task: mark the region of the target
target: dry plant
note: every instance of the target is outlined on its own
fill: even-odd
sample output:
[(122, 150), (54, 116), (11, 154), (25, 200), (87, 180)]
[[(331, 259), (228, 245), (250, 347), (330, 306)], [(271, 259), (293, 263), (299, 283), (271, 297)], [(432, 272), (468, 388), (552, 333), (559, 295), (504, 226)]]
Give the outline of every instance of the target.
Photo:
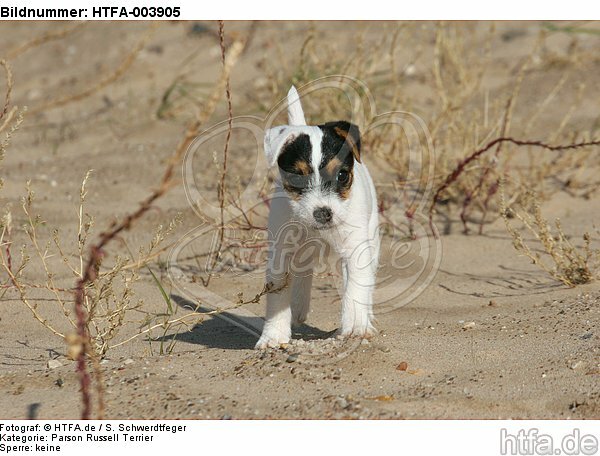
[[(255, 189), (260, 203), (249, 206), (242, 198), (243, 189), (240, 177), (232, 177), (229, 168), (229, 150), (232, 137), (233, 115), (232, 94), (229, 81), (229, 67), (243, 52), (248, 43), (251, 39), (255, 30), (254, 23), (250, 26), (244, 38), (235, 38), (229, 46), (224, 31), (224, 24), (220, 20), (218, 34), (221, 56), (221, 60), (224, 70), (223, 77), (207, 97), (206, 106), (213, 108), (221, 94), (225, 94), (227, 117), (227, 128), (221, 152), (213, 151), (213, 161), (216, 179), (215, 184), (218, 213), (213, 216), (205, 211), (199, 205), (195, 209), (200, 212), (204, 222), (211, 226), (217, 233), (216, 242), (207, 258), (207, 262), (204, 267), (200, 266), (198, 255), (193, 256), (200, 270), (205, 271), (206, 275), (196, 274), (192, 277), (194, 281), (202, 282), (204, 286), (209, 286), (212, 279), (219, 270), (224, 253), (229, 253), (243, 264), (237, 252), (241, 243), (247, 244), (244, 239), (229, 237), (227, 233), (231, 230), (239, 230), (248, 234), (249, 240), (253, 240), (253, 234), (256, 230), (261, 231), (266, 231), (266, 213), (269, 207), (268, 194), (268, 180), (266, 179)], [(164, 98), (160, 109), (165, 109), (175, 116), (175, 112), (170, 110)], [(264, 248), (264, 243), (255, 243), (256, 248)], [(207, 178), (204, 171), (202, 177)]]
[[(65, 303), (70, 301), (64, 294), (74, 291), (57, 287), (54, 282), (54, 274), (48, 266), (49, 244), (42, 246), (37, 240), (37, 230), (40, 219), (31, 215), (31, 205), (33, 201), (33, 193), (28, 188), (28, 194), (23, 203), (23, 207), (28, 218), (29, 224), (26, 230), (34, 246), (34, 250), (46, 273), (46, 284), (34, 284), (30, 286), (21, 280), (30, 258), (22, 248), (21, 265), (14, 269), (10, 248), (11, 218), (9, 211), (3, 218), (1, 229), (0, 245), (6, 249), (1, 258), (1, 265), (8, 275), (7, 283), (2, 285), (7, 289), (12, 286), (17, 290), (22, 300), (32, 312), (36, 319), (55, 334), (64, 338), (68, 344), (70, 357), (77, 360), (77, 368), (80, 378), (83, 406), (82, 418), (88, 418), (90, 411), (90, 376), (87, 370), (86, 354), (89, 357), (94, 367), (98, 397), (98, 418), (103, 416), (103, 384), (97, 356), (106, 351), (108, 340), (115, 336), (123, 320), (123, 315), (130, 303), (130, 280), (124, 280), (125, 286), (119, 297), (115, 294), (113, 284), (115, 279), (123, 269), (124, 265), (119, 259), (111, 270), (101, 277), (107, 280), (90, 280), (91, 270), (95, 268), (97, 262), (84, 268), (83, 249), (85, 242), (82, 236), (86, 236), (91, 224), (83, 226), (82, 215), (80, 210), (78, 241), (80, 255), (79, 270), (69, 265), (67, 257), (63, 254), (62, 259), (73, 274), (79, 278), (78, 283), (82, 285), (75, 288), (76, 304), (73, 317)], [(38, 113), (84, 99), (118, 80), (128, 69), (153, 32), (154, 24), (148, 32), (125, 58), (117, 69), (83, 91), (47, 102), (35, 108), (33, 112)], [(28, 290), (44, 288), (52, 293), (63, 310), (63, 314), (69, 323), (76, 328), (76, 334), (63, 333), (37, 311), (37, 301), (29, 301)], [(0, 133), (10, 125), (10, 129), (0, 147), (0, 154), (4, 153), (12, 135), (22, 123), (24, 110), (19, 111), (16, 107), (9, 111), (12, 86), (12, 74), (8, 65), (3, 59), (0, 63), (7, 73), (7, 89), (3, 111), (0, 115)], [(15, 57), (33, 48), (49, 41), (62, 38), (77, 30), (79, 26), (45, 34), (15, 48), (10, 54)], [(90, 333), (91, 326), (95, 332), (95, 342), (92, 348)], [(62, 253), (58, 236), (56, 233), (54, 239), (55, 246)], [(85, 187), (86, 177), (82, 186), (81, 205), (85, 197)], [(86, 287), (91, 285), (93, 290), (86, 296)], [(93, 279), (99, 278), (99, 271), (94, 270)], [(98, 324), (99, 318), (103, 320), (104, 324)]]
[[(549, 34), (541, 30), (530, 53), (516, 68), (512, 81), (507, 84), (506, 97), (491, 99), (489, 91), (485, 92), (483, 110), (460, 101), (449, 117), (444, 121), (445, 137), (440, 141), (440, 133), (435, 122), (431, 128), (437, 155), (446, 159), (437, 161), (437, 170), (441, 170), (442, 181), (437, 181), (437, 190), (433, 198), (432, 207), (443, 201), (446, 207), (447, 217), (451, 217), (453, 208), (459, 208), (459, 217), (464, 233), (468, 233), (470, 223), (478, 224), (478, 233), (482, 233), (484, 225), (496, 219), (498, 213), (496, 201), (500, 178), (509, 172), (513, 178), (505, 184), (513, 199), (519, 199), (524, 187), (537, 188), (543, 197), (548, 198), (557, 190), (567, 191), (573, 195), (588, 197), (600, 188), (599, 181), (582, 178), (586, 167), (599, 165), (590, 146), (600, 145), (590, 132), (567, 131), (567, 127), (582, 100), (585, 84), (576, 85), (576, 96), (551, 126), (547, 120), (542, 125), (541, 116), (557, 100), (557, 95), (567, 87), (569, 81), (575, 79), (574, 74), (585, 71), (582, 65), (586, 55), (573, 46), (561, 69), (549, 67), (551, 57), (544, 54), (545, 44)], [(559, 72), (558, 80), (549, 93), (531, 108), (519, 99), (522, 92), (522, 87), (536, 76), (535, 65)], [(486, 69), (488, 63), (484, 60), (471, 65), (460, 65), (466, 72), (468, 67)], [(474, 138), (471, 142), (463, 141), (461, 153), (451, 152), (462, 138)], [(534, 140), (529, 139), (535, 127), (545, 133)], [(469, 53), (455, 52), (457, 63)], [(560, 140), (564, 140), (565, 146), (548, 146)], [(504, 150), (507, 144), (519, 146), (523, 152), (513, 146), (508, 152)], [(442, 100), (455, 98), (439, 93)], [(538, 146), (547, 150), (542, 154), (535, 150)], [(492, 151), (489, 155), (481, 153), (483, 149)], [(514, 122), (517, 114), (522, 121)], [(447, 74), (446, 70), (435, 74)], [(463, 119), (472, 119), (465, 124)], [(517, 161), (515, 157), (524, 157)], [(569, 153), (562, 153), (569, 148)]]
[[(21, 300), (43, 326), (53, 333), (69, 342), (77, 324), (72, 307), (73, 289), (62, 284), (72, 279), (81, 280), (83, 272), (89, 239), (93, 232), (94, 219), (85, 211), (86, 188), (91, 172), (87, 172), (80, 189), (76, 238), (68, 242), (57, 229), (49, 230), (41, 215), (34, 215), (35, 194), (29, 185), (22, 206), (26, 221), (24, 229), (31, 243), (22, 246), (20, 262), (17, 266), (8, 254), (0, 255), (0, 265), (7, 274), (12, 285), (17, 291)], [(96, 281), (87, 285), (84, 304), (86, 315), (85, 325), (92, 342), (92, 353), (97, 357), (104, 356), (113, 340), (118, 334), (123, 325), (126, 313), (142, 306), (141, 300), (135, 303), (133, 287), (139, 278), (139, 270), (155, 258), (157, 252), (164, 251), (163, 242), (176, 226), (174, 221), (167, 228), (159, 227), (149, 246), (140, 249), (137, 257), (132, 255), (128, 258), (116, 257), (113, 265), (97, 272)], [(51, 318), (39, 308), (40, 292), (47, 292), (58, 306), (64, 319)], [(44, 283), (33, 283), (27, 279), (27, 270), (32, 267), (41, 269), (45, 278)], [(72, 346), (70, 356), (75, 358)], [(50, 240), (42, 242), (45, 237)]]
[[(435, 191), (429, 210), (429, 221), (432, 225), (434, 211), (436, 206), (439, 202), (442, 194), (464, 173), (470, 163), (474, 162), (487, 152), (491, 151), (494, 147), (505, 143), (509, 143), (515, 146), (525, 147), (536, 147), (548, 151), (565, 151), (579, 149), (594, 146), (600, 146), (600, 141), (592, 141), (560, 145), (551, 145), (538, 141), (528, 141), (520, 140), (510, 137), (501, 137), (493, 140), (483, 147), (470, 154), (458, 163), (452, 171), (444, 180)], [(500, 149), (496, 148), (496, 151)]]
[[(0, 266), (9, 278), (2, 285), (3, 293), (10, 289), (15, 290), (37, 320), (47, 329), (67, 342), (69, 357), (76, 360), (82, 395), (82, 418), (89, 419), (91, 411), (91, 376), (88, 370), (88, 361), (93, 365), (98, 404), (97, 413), (100, 418), (103, 412), (103, 391), (99, 359), (111, 347), (119, 344), (113, 342), (125, 322), (126, 313), (139, 309), (142, 305), (134, 299), (133, 286), (138, 279), (140, 271), (163, 250), (162, 242), (175, 226), (174, 222), (164, 229), (160, 227), (149, 246), (140, 249), (137, 258), (130, 254), (129, 258), (116, 256), (108, 266), (105, 260), (107, 246), (116, 240), (122, 240), (121, 234), (130, 229), (175, 183), (175, 170), (183, 155), (215, 110), (220, 99), (226, 91), (230, 104), (229, 75), (247, 42), (240, 38), (232, 43), (226, 56), (223, 52), (223, 67), (221, 75), (207, 100), (195, 107), (196, 114), (188, 124), (185, 133), (168, 161), (159, 185), (139, 206), (137, 210), (112, 224), (106, 231), (101, 232), (96, 242), (90, 242), (94, 220), (86, 214), (84, 207), (89, 173), (85, 176), (80, 190), (77, 237), (71, 245), (67, 246), (59, 231), (55, 230), (48, 241), (42, 242), (41, 230), (46, 228), (42, 218), (34, 214), (35, 193), (29, 188), (22, 205), (27, 220), (25, 228), (30, 244), (21, 250), (20, 264), (16, 265), (10, 250), (10, 234), (13, 229), (11, 214), (7, 213), (2, 220)], [(38, 112), (79, 101), (112, 83), (124, 74), (148, 39), (154, 28), (149, 31), (127, 56), (115, 71), (84, 91), (43, 104), (33, 111)], [(10, 68), (4, 61), (0, 61), (7, 75), (7, 88), (4, 106), (0, 116), (0, 132), (6, 132), (6, 139), (0, 143), (2, 155), (13, 134), (22, 122), (23, 112), (9, 106), (13, 83)], [(38, 305), (37, 294), (50, 293), (59, 307), (63, 320), (50, 319)], [(27, 269), (35, 262), (44, 271), (45, 283), (32, 283), (27, 280)], [(51, 39), (57, 39), (68, 34), (70, 30), (50, 36), (44, 36), (16, 49), (18, 54)], [(74, 288), (62, 284), (69, 276), (77, 281)], [(76, 306), (71, 307), (74, 294)], [(139, 335), (151, 332), (142, 330)], [(180, 321), (189, 321), (187, 316)], [(167, 324), (170, 328), (176, 321)], [(156, 281), (163, 292), (162, 285)]]
[[(377, 102), (379, 113), (389, 110), (411, 111), (420, 114), (429, 128), (436, 156), (424, 158), (421, 168), (428, 169), (428, 160), (435, 160), (435, 175), (410, 175), (409, 154), (410, 142), (400, 127), (391, 124), (370, 132), (364, 139), (364, 147), (374, 165), (392, 174), (391, 181), (379, 188), (383, 207), (404, 207), (395, 215), (410, 219), (414, 209), (405, 205), (416, 192), (421, 192), (429, 179), (438, 188), (470, 154), (496, 138), (512, 137), (528, 141), (535, 132), (534, 140), (548, 144), (593, 142), (593, 131), (575, 131), (569, 125), (586, 94), (586, 85), (577, 82), (591, 56), (590, 51), (579, 47), (575, 37), (567, 55), (558, 56), (545, 50), (547, 41), (554, 31), (543, 27), (533, 39), (531, 50), (522, 60), (509, 61), (510, 69), (501, 88), (489, 89), (486, 81), (492, 74), (490, 52), (496, 41), (510, 39), (499, 35), (494, 24), (483, 30), (454, 23), (439, 23), (423, 32), (421, 27), (406, 24), (383, 26), (385, 33), (371, 34), (370, 25), (357, 28), (354, 38), (341, 44), (335, 40), (321, 39), (322, 32), (310, 26), (296, 53), (284, 49), (274, 36), (271, 45), (280, 58), (266, 58), (258, 64), (266, 76), (257, 80), (249, 101), (267, 113), (293, 83), (299, 86), (321, 77), (340, 74), (354, 77), (364, 82)], [(451, 229), (451, 221), (457, 220), (467, 234), (473, 223), (481, 234), (485, 225), (497, 220), (497, 192), (500, 177), (509, 171), (513, 177), (506, 190), (517, 198), (524, 182), (539, 189), (540, 197), (549, 198), (556, 190), (588, 198), (600, 189), (600, 180), (585, 176), (586, 168), (600, 164), (589, 148), (569, 154), (553, 153), (540, 154), (525, 147), (507, 154), (502, 141), (495, 144), (493, 152), (470, 161), (436, 198), (438, 212), (447, 222), (446, 232)], [(306, 113), (320, 113), (312, 122), (320, 122), (356, 114), (338, 91), (319, 91), (304, 100)], [(556, 82), (537, 102), (523, 100), (524, 89), (538, 81), (542, 70), (547, 71)], [(553, 106), (564, 106), (560, 115), (549, 123), (542, 115)], [(569, 89), (577, 93), (566, 105), (558, 97)], [(407, 49), (401, 43), (426, 43), (432, 33), (436, 39), (431, 43)], [(383, 217), (394, 218), (393, 211), (384, 211)], [(369, 125), (361, 125), (358, 115), (359, 127), (365, 131)]]
[(200, 132), (204, 124), (214, 111), (219, 98), (227, 84), (230, 73), (245, 44), (243, 40), (234, 43), (227, 57), (224, 61), (221, 77), (215, 87), (213, 94), (201, 108), (196, 116), (188, 125), (185, 133), (168, 162), (159, 185), (146, 199), (141, 202), (137, 210), (127, 215), (121, 221), (113, 223), (108, 230), (100, 234), (99, 240), (89, 248), (87, 260), (75, 288), (75, 310), (77, 325), (77, 338), (73, 339), (71, 346), (73, 350), (78, 353), (77, 359), (82, 395), (82, 419), (89, 419), (91, 407), (91, 400), (89, 392), (90, 378), (86, 363), (86, 355), (91, 355), (90, 335), (86, 326), (86, 310), (85, 305), (87, 287), (98, 279), (98, 274), (105, 252), (105, 248), (123, 232), (126, 231), (150, 209), (154, 203), (167, 193), (174, 183), (174, 175), (175, 167), (180, 161), (190, 145)]
[[(228, 125), (222, 157), (222, 167), (217, 189), (217, 195), (220, 209), (219, 213), (220, 217), (218, 228), (219, 233), (216, 248), (216, 255), (213, 256), (213, 262), (209, 269), (209, 273), (207, 279), (202, 281), (207, 287), (211, 278), (211, 272), (215, 266), (223, 246), (225, 234), (225, 205), (227, 188), (225, 180), (227, 176), (228, 166), (228, 154), (232, 131), (233, 114), (232, 109), (232, 104), (230, 84), (230, 79), (228, 75), (225, 81), (225, 88), (228, 116)], [(226, 62), (225, 36), (224, 29), (224, 22), (219, 20), (219, 40), (220, 44), (222, 65), (225, 66)]]
[[(200, 54), (196, 51), (191, 55), (186, 56), (177, 67), (177, 73), (162, 95), (160, 103), (156, 111), (156, 117), (162, 120), (188, 121), (193, 117), (198, 106), (215, 104), (225, 90), (226, 81), (221, 80), (217, 91), (212, 82), (199, 78), (197, 69), (194, 65), (196, 56)], [(230, 60), (237, 60), (244, 52), (253, 38), (257, 25), (254, 20), (242, 35), (232, 33), (232, 39), (221, 36), (222, 27), (220, 24), (218, 31), (213, 35), (218, 39), (222, 58), (225, 47)], [(212, 36), (213, 32), (208, 29), (204, 32)]]
[[(35, 196), (28, 183), (27, 194), (21, 203), (26, 220), (24, 229), (31, 243), (22, 245), (19, 265), (15, 264), (8, 249), (0, 254), (0, 266), (9, 278), (8, 288), (16, 290), (20, 299), (32, 313), (35, 319), (53, 334), (65, 340), (68, 346), (68, 357), (75, 360), (87, 353), (93, 365), (99, 401), (98, 418), (103, 416), (103, 389), (99, 359), (106, 354), (111, 342), (119, 333), (124, 324), (126, 314), (142, 306), (142, 301), (134, 301), (134, 286), (139, 278), (139, 268), (149, 263), (163, 249), (161, 245), (173, 228), (173, 224), (163, 231), (161, 226), (147, 248), (141, 248), (137, 258), (125, 259), (117, 256), (113, 265), (96, 271), (96, 280), (86, 285), (83, 305), (85, 320), (81, 323), (72, 309), (73, 288), (61, 285), (75, 278), (80, 281), (83, 276), (89, 236), (92, 232), (93, 220), (85, 211), (86, 186), (90, 176), (88, 171), (80, 187), (76, 238), (66, 247), (58, 229), (53, 229), (51, 236), (41, 234), (40, 230), (48, 231), (47, 225), (39, 215), (33, 215)], [(41, 269), (45, 278), (43, 282), (30, 282), (27, 278), (27, 271), (33, 268)], [(40, 302), (54, 302), (59, 308), (62, 319), (57, 317), (55, 312), (48, 308), (40, 309)], [(89, 338), (89, 343), (83, 344), (76, 332), (82, 323)], [(3, 232), (9, 232), (10, 223), (5, 223)], [(50, 238), (42, 243), (41, 238)]]
[[(13, 86), (13, 78), (10, 65), (2, 59), (0, 65), (4, 71), (6, 79), (6, 87), (4, 99), (0, 113), (0, 165), (4, 158), (5, 153), (11, 142), (13, 135), (17, 132), (23, 121), (26, 109), (15, 106), (11, 106), (11, 97)], [(12, 216), (9, 207), (1, 209), (3, 213), (0, 219), (0, 252), (5, 260), (9, 270), (13, 271), (13, 262), (11, 250), (12, 242), (12, 233), (13, 229)], [(10, 287), (11, 281), (9, 277), (0, 284), (1, 289), (0, 294), (0, 298), (4, 296), (6, 290)], [(3, 187), (3, 181), (0, 176), (0, 191)]]
[[(525, 255), (536, 265), (548, 273), (555, 279), (570, 287), (588, 283), (600, 276), (600, 249), (591, 248), (592, 239), (590, 233), (583, 233), (583, 246), (576, 246), (564, 232), (558, 217), (554, 222), (554, 231), (551, 225), (543, 216), (538, 198), (534, 192), (528, 191), (523, 201), (518, 204), (507, 206), (501, 183), (501, 214), (507, 229), (513, 240), (513, 246), (521, 254)], [(523, 229), (534, 237), (535, 247), (530, 246), (531, 241), (526, 241), (522, 233)], [(522, 224), (523, 228), (515, 228), (510, 218), (519, 220)]]

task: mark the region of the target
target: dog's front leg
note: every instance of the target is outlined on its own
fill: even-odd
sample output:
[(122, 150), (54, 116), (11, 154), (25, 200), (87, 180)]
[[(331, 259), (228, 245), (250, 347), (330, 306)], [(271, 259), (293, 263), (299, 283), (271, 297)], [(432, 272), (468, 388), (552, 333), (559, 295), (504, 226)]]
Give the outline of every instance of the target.
[(368, 337), (373, 335), (376, 331), (372, 323), (373, 319), (373, 292), (375, 284), (375, 277), (376, 269), (371, 264), (374, 260), (374, 254), (373, 249), (369, 242), (364, 241), (360, 243), (355, 243), (351, 250), (346, 250), (346, 255), (343, 259), (344, 277), (344, 293), (342, 299), (342, 316), (341, 327), (337, 334), (343, 337)]
[(289, 342), (291, 335), (292, 312), (291, 307), (291, 289), (290, 265), (298, 244), (293, 241), (294, 229), (285, 229), (291, 215), (289, 205), (284, 198), (273, 198), (269, 218), (269, 248), (266, 275), (266, 281), (271, 290), (267, 295), (266, 320), (259, 340), (256, 345), (257, 349), (272, 347), (278, 347), (282, 344)]
[(291, 325), (292, 321), (291, 300), (291, 289), (287, 275), (288, 274), (276, 275), (267, 274), (267, 281), (274, 291), (267, 293), (267, 304), (266, 319), (261, 336), (256, 345), (257, 349), (272, 347), (273, 348), (278, 347), (284, 343), (288, 343), (291, 337)]

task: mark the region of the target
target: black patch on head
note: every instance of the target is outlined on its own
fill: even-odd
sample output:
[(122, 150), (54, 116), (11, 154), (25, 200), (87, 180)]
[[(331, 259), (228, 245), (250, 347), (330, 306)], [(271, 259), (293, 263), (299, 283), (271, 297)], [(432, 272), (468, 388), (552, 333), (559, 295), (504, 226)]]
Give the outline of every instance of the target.
[(319, 126), (323, 132), (322, 146), (322, 157), (319, 169), (323, 190), (332, 190), (339, 194), (341, 198), (346, 199), (349, 195), (353, 177), (354, 160), (359, 158), (360, 146), (360, 136), (358, 127), (346, 121), (340, 121), (336, 122), (329, 122)]
[(303, 133), (283, 144), (282, 151), (278, 158), (278, 164), (284, 188), (289, 192), (299, 196), (308, 188), (310, 175), (313, 171), (311, 165), (312, 144), (308, 135)]

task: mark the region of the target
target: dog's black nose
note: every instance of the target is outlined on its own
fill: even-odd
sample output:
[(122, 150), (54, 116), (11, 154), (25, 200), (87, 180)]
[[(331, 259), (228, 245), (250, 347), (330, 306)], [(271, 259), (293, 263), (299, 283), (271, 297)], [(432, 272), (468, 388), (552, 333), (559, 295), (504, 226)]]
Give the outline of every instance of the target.
[(318, 207), (320, 208), (316, 208), (313, 212), (313, 215), (316, 221), (321, 224), (325, 224), (331, 221), (332, 217), (332, 212), (330, 208), (328, 207)]

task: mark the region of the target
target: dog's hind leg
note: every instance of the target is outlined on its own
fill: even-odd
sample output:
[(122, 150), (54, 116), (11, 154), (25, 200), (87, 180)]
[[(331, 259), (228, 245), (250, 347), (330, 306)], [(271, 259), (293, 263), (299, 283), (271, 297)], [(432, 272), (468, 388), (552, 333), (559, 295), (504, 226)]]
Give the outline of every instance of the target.
[[(345, 337), (368, 337), (374, 335), (376, 331), (373, 325), (373, 291), (375, 283), (376, 268), (373, 264), (378, 254), (374, 249), (379, 247), (378, 243), (372, 245), (366, 232), (353, 234), (357, 237), (348, 244), (353, 247), (345, 250), (351, 254), (342, 258), (343, 262), (345, 287), (342, 299), (342, 318), (341, 327), (338, 332), (338, 336)], [(359, 248), (355, 246), (363, 246)]]
[(292, 295), (291, 299), (292, 313), (292, 325), (300, 325), (306, 321), (310, 308), (311, 294), (315, 264), (328, 256), (328, 250), (326, 245), (319, 241), (303, 239), (305, 241), (296, 253), (292, 262), (291, 268), (292, 274)]
[(292, 309), (292, 325), (300, 325), (306, 321), (310, 307), (311, 293), (313, 273), (311, 268), (311, 270), (304, 273), (304, 275), (292, 277), (292, 299), (291, 303)]

